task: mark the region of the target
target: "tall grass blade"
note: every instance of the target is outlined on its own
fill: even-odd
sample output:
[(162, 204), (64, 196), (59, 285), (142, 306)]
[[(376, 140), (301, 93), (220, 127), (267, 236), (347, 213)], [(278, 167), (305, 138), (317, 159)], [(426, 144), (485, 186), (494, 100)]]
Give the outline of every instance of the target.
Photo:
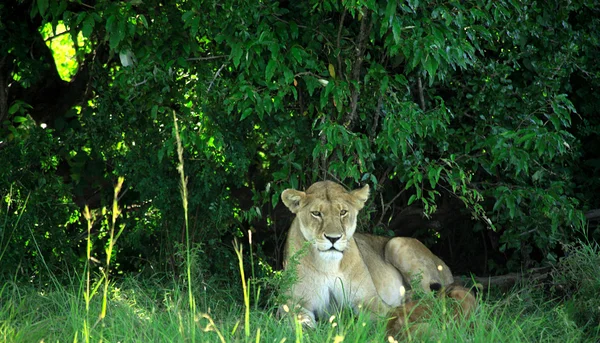
[[(186, 242), (186, 269), (187, 279), (188, 297), (191, 323), (194, 323), (196, 310), (192, 287), (191, 267), (192, 263), (191, 258), (191, 252), (189, 232), (188, 207), (188, 202), (187, 179), (185, 175), (184, 169), (183, 148), (179, 131), (176, 113), (173, 110), (173, 117), (175, 134), (177, 145), (177, 152), (179, 164), (178, 164), (177, 169), (180, 176), (180, 183), (182, 202), (184, 213), (184, 219)], [(195, 340), (195, 331), (192, 325), (191, 333), (192, 337), (191, 338), (193, 343)]]
[(248, 338), (250, 337), (250, 296), (246, 281), (243, 263), (243, 246), (237, 242), (237, 239), (234, 243), (234, 249), (238, 258), (239, 267), (242, 283), (244, 302), (245, 310), (244, 323), (245, 323), (244, 327), (245, 337)]

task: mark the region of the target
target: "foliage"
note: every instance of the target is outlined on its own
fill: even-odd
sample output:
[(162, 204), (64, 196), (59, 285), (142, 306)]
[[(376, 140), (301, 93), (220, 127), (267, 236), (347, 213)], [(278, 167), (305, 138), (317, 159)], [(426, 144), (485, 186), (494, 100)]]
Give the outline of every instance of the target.
[(567, 255), (558, 262), (554, 277), (554, 282), (556, 285), (554, 291), (566, 297), (565, 305), (565, 309), (580, 327), (584, 328), (589, 332), (597, 335), (600, 331), (600, 304), (597, 295), (600, 290), (600, 248), (597, 243), (584, 243), (580, 242), (576, 245), (567, 246)]
[[(523, 3), (515, 1), (420, 2), (344, 1), (217, 2), (99, 1), (80, 3), (65, 0), (26, 2), (14, 0), (0, 4), (0, 156), (0, 191), (3, 197), (2, 266), (20, 265), (19, 277), (39, 272), (39, 262), (27, 263), (39, 252), (53, 268), (74, 267), (83, 255), (86, 232), (79, 213), (85, 203), (100, 214), (111, 205), (112, 187), (120, 175), (126, 179), (121, 197), (125, 230), (119, 241), (116, 268), (136, 272), (179, 269), (177, 247), (187, 236), (207, 257), (206, 274), (231, 279), (236, 269), (230, 241), (253, 231), (259, 259), (277, 265), (290, 216), (278, 206), (280, 192), (287, 187), (304, 188), (319, 179), (335, 179), (351, 187), (368, 181), (375, 187), (361, 224), (365, 231), (419, 237), (460, 271), (499, 272), (554, 261), (561, 252), (559, 242), (569, 242), (584, 222), (582, 210), (600, 207), (600, 199), (589, 189), (599, 185), (594, 175), (598, 154), (585, 143), (597, 140), (598, 76), (598, 11), (590, 1)], [(189, 219), (186, 224), (181, 209), (173, 112), (177, 117), (187, 180)], [(108, 236), (106, 227), (98, 224), (91, 231), (96, 241), (94, 255), (102, 260)], [(36, 237), (39, 251), (32, 249), (31, 234)], [(57, 52), (73, 55), (59, 62)]]

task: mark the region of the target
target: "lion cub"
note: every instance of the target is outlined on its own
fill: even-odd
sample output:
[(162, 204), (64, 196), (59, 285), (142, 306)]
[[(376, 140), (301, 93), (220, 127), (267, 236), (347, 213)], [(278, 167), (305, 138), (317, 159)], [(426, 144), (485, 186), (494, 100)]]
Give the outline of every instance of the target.
[(473, 312), (477, 306), (477, 301), (472, 291), (462, 286), (456, 284), (452, 284), (440, 290), (438, 299), (409, 300), (403, 305), (392, 310), (388, 316), (390, 319), (387, 325), (386, 334), (393, 337), (400, 338), (405, 338), (408, 336), (424, 338), (423, 335), (435, 336), (435, 333), (428, 323), (439, 304), (434, 303), (440, 300), (445, 301), (444, 307), (446, 318), (450, 318), (455, 321), (465, 321)]

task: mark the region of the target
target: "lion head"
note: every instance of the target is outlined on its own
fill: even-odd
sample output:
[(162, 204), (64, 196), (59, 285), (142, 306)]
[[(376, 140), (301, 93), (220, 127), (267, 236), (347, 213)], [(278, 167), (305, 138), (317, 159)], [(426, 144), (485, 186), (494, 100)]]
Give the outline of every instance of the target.
[(356, 190), (348, 192), (339, 184), (330, 181), (316, 182), (304, 192), (292, 189), (285, 190), (282, 194), (282, 201), (291, 212), (295, 214), (301, 234), (306, 241), (311, 242), (312, 251), (314, 255), (325, 260), (341, 260), (356, 229), (357, 215), (364, 205), (369, 195), (369, 185)]

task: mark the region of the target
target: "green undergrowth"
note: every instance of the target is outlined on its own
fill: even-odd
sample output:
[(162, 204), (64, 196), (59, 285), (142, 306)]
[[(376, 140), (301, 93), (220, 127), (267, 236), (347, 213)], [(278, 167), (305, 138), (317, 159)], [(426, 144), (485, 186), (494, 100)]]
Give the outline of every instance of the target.
[[(185, 215), (185, 243), (180, 245), (178, 276), (131, 277), (127, 276), (115, 279), (110, 262), (117, 250), (113, 250), (124, 228), (118, 221), (121, 211), (117, 202), (123, 179), (118, 178), (111, 210), (104, 218), (86, 208), (83, 213), (88, 225), (87, 256), (84, 270), (60, 279), (51, 272), (42, 257), (39, 262), (50, 276), (50, 282), (34, 284), (0, 279), (0, 342), (249, 342), (395, 342), (396, 338), (385, 336), (386, 318), (376, 318), (365, 312), (353, 313), (347, 310), (322, 318), (315, 329), (305, 329), (291, 316), (277, 319), (277, 289), (288, 287), (293, 280), (291, 273), (271, 273), (268, 277), (256, 278), (251, 240), (245, 255), (241, 244), (235, 243), (234, 249), (238, 258), (239, 276), (229, 280), (211, 280), (199, 266), (211, 262), (201, 248), (194, 245), (189, 236), (186, 180), (182, 147), (174, 115), (183, 211)], [(436, 301), (434, 314), (427, 322), (435, 334), (430, 338), (405, 337), (396, 339), (406, 341), (464, 342), (594, 342), (599, 340), (600, 295), (600, 250), (597, 243), (584, 243), (566, 248), (567, 254), (556, 266), (550, 282), (542, 285), (524, 282), (507, 293), (497, 294), (490, 292), (481, 295), (480, 304), (473, 315), (461, 323), (452, 319), (443, 301)], [(104, 227), (109, 236), (104, 262), (92, 257), (91, 229), (95, 221)], [(40, 250), (32, 232), (32, 244)], [(18, 220), (13, 226), (21, 228)]]

